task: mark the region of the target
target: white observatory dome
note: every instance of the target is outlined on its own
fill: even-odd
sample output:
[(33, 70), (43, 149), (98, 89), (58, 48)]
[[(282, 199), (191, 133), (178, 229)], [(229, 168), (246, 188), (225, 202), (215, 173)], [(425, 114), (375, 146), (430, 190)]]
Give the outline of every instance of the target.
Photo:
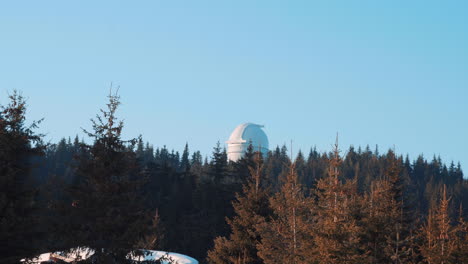
[(261, 125), (250, 123), (243, 123), (235, 128), (231, 134), (228, 141), (225, 142), (228, 144), (227, 150), (228, 160), (235, 161), (239, 160), (244, 154), (246, 152), (249, 145), (252, 144), (254, 151), (260, 150), (265, 158), (267, 156), (269, 144), (268, 139), (265, 133), (262, 129), (263, 126)]

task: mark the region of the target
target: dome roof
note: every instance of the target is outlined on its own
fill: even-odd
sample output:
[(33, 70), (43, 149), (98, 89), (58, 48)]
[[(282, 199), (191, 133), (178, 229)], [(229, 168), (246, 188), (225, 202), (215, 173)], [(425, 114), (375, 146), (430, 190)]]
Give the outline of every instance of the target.
[(231, 134), (228, 141), (225, 143), (230, 144), (241, 144), (243, 143), (250, 144), (250, 141), (254, 147), (260, 147), (263, 149), (268, 149), (269, 142), (267, 137), (265, 133), (262, 129), (263, 126), (261, 125), (250, 123), (243, 123), (235, 128)]

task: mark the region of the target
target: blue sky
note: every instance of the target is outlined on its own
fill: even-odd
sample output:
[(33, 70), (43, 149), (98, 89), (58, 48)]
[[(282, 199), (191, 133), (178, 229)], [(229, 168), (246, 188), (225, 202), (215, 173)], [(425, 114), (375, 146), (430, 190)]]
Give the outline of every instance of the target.
[(409, 154), (413, 160), (422, 152), (427, 159), (439, 154), (445, 161), (460, 161), (465, 168), (468, 163), (468, 102), (468, 1), (181, 1), (160, 1), (6, 1), (0, 4), (0, 103), (6, 103), (7, 92), (17, 88), (28, 98), (30, 120), (44, 118), (41, 129), (53, 143), (65, 136), (84, 135), (80, 128), (90, 128), (90, 120), (105, 103), (110, 84), (119, 85), (123, 104), (119, 113), (126, 121), (125, 134), (127, 138), (140, 135), (156, 146), (166, 145), (179, 151), (187, 141), (192, 150), (200, 150), (208, 156), (218, 140), (224, 143), (233, 128), (244, 121), (264, 124), (272, 147), (293, 141), (295, 148), (307, 152), (314, 145), (321, 151), (329, 150), (338, 131), (343, 148), (378, 144), (381, 152), (394, 147), (399, 154)]

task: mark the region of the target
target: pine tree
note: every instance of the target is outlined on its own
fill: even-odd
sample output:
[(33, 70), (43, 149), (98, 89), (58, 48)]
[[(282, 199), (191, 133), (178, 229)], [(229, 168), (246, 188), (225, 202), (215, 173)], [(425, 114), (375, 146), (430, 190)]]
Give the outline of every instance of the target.
[(310, 181), (311, 180), (307, 179), (306, 172), (306, 162), (304, 158), (304, 156), (300, 150), (299, 150), (294, 162), (295, 164), (296, 174), (297, 172), (299, 182), (305, 186), (310, 187)]
[(337, 263), (368, 263), (368, 258), (367, 254), (361, 245), (360, 239), (362, 231), (358, 224), (358, 220), (355, 213), (359, 211), (358, 204), (357, 190), (355, 181), (349, 181), (343, 184), (340, 178), (340, 168), (342, 160), (339, 154), (338, 144), (336, 142), (329, 165), (327, 176), (319, 180), (317, 184), (316, 197), (317, 203), (316, 207), (317, 223), (312, 230), (315, 246), (312, 250), (318, 263), (325, 263), (330, 264)]
[(218, 141), (216, 146), (213, 150), (212, 159), (209, 166), (209, 170), (208, 173), (210, 177), (210, 180), (214, 182), (216, 185), (222, 182), (227, 179), (226, 178), (228, 174), (228, 166), (227, 155), (225, 150), (221, 149), (220, 142)]
[(289, 168), (290, 161), (287, 155), (287, 150), (284, 145), (281, 149), (277, 146), (274, 151), (270, 152), (265, 162), (265, 169), (266, 177), (267, 181), (271, 184), (273, 191), (278, 192), (281, 186), (280, 182), (281, 184), (280, 178), (281, 179), (287, 175)]
[(34, 132), (40, 122), (34, 122), (28, 127), (25, 123), (27, 106), (25, 100), (18, 92), (14, 91), (9, 97), (10, 101), (8, 105), (1, 106), (0, 113), (0, 263), (18, 263), (20, 259), (27, 257), (31, 257), (38, 253), (38, 245), (35, 243), (38, 237), (42, 236), (38, 226), (38, 211), (36, 200), (36, 196), (38, 191), (32, 179), (31, 170), (33, 165), (31, 162), (33, 157), (43, 154), (44, 147), (41, 142), (42, 136)]
[(447, 197), (446, 186), (444, 185), (437, 208), (433, 207), (430, 210), (428, 218), (426, 223), (421, 230), (421, 236), (424, 243), (419, 247), (425, 263), (432, 264), (452, 264), (459, 263), (458, 261), (454, 261), (454, 254), (457, 249), (457, 239), (456, 234), (457, 228), (451, 225), (451, 220), (449, 216), (449, 206), (450, 198)]
[[(235, 181), (239, 183), (243, 183), (247, 182), (250, 176), (250, 168), (255, 166), (256, 153), (252, 144), (249, 144), (246, 151), (239, 160), (235, 162), (231, 162), (232, 167), (233, 165), (233, 170), (234, 174), (232, 178), (234, 182)], [(262, 154), (257, 152), (258, 156)]]
[(463, 217), (463, 209), (461, 203), (459, 209), (459, 214), (456, 225), (454, 228), (455, 234), (454, 240), (455, 240), (454, 246), (455, 248), (452, 257), (454, 263), (468, 263), (468, 225), (467, 221)]
[(143, 139), (140, 136), (137, 141), (135, 153), (138, 160), (139, 159), (142, 164), (146, 163), (145, 162), (145, 158), (144, 147)]
[(413, 251), (411, 237), (409, 230), (409, 221), (407, 215), (408, 213), (405, 204), (403, 188), (404, 183), (401, 177), (401, 159), (397, 159), (392, 150), (387, 153), (387, 166), (382, 179), (374, 180), (371, 184), (370, 192), (365, 202), (365, 208), (366, 214), (363, 223), (365, 230), (365, 241), (371, 256), (371, 263), (410, 263), (411, 255)]
[(219, 141), (213, 151), (212, 157), (209, 163), (206, 161), (204, 166), (202, 175), (199, 183), (193, 194), (193, 210), (191, 215), (192, 223), (192, 228), (198, 235), (195, 243), (191, 245), (192, 251), (192, 256), (202, 259), (206, 257), (207, 250), (213, 247), (213, 241), (216, 236), (225, 236), (229, 234), (229, 226), (226, 224), (225, 217), (230, 217), (234, 214), (231, 202), (234, 198), (237, 190), (233, 184), (226, 180), (231, 171), (228, 165), (226, 151), (220, 147)]
[(313, 223), (313, 219), (311, 207), (312, 202), (310, 198), (305, 197), (304, 191), (302, 186), (298, 181), (298, 177), (293, 163), (291, 163), (289, 172), (279, 192), (270, 199), (270, 207), (273, 212), (272, 217), (266, 220), (258, 227), (261, 239), (261, 243), (257, 245), (258, 250), (258, 254), (266, 264), (281, 263), (313, 263), (310, 257), (310, 252), (314, 247), (309, 231)]
[(179, 170), (183, 173), (185, 173), (190, 171), (190, 164), (189, 157), (190, 153), (189, 152), (188, 143), (186, 143), (182, 156)]
[(386, 233), (386, 246), (384, 250), (387, 259), (396, 264), (405, 263), (409, 263), (413, 253), (412, 242), (413, 237), (411, 236), (412, 230), (410, 212), (407, 204), (409, 202), (405, 194), (405, 187), (407, 184), (402, 177), (402, 167), (401, 169), (402, 160), (397, 158), (391, 149), (387, 154), (388, 166), (385, 172), (385, 176), (383, 185), (387, 185), (387, 197), (381, 204), (386, 204), (387, 208), (385, 208), (387, 217), (386, 230), (381, 230)]
[(123, 122), (118, 120), (115, 114), (120, 103), (118, 94), (110, 94), (106, 110), (101, 110), (101, 115), (97, 115), (96, 120), (92, 119), (93, 132), (84, 131), (95, 141), (91, 146), (83, 145), (89, 154), (79, 156), (76, 172), (77, 176), (77, 183), (69, 190), (73, 201), (64, 208), (69, 213), (69, 221), (61, 228), (62, 235), (75, 247), (87, 247), (95, 251), (92, 260), (97, 263), (127, 263), (126, 255), (130, 252), (135, 252), (137, 242), (141, 240), (151, 224), (149, 214), (144, 207), (144, 199), (140, 196), (142, 188), (143, 179), (142, 170), (132, 149), (137, 140), (125, 142), (121, 138)]
[(371, 263), (392, 263), (384, 253), (386, 245), (386, 236), (388, 233), (388, 229), (392, 228), (392, 224), (387, 215), (389, 211), (391, 197), (389, 191), (389, 185), (387, 181), (375, 181), (371, 183), (371, 187), (369, 195), (366, 197), (365, 202), (367, 207), (365, 207), (366, 213), (363, 223), (365, 230), (364, 240), (367, 244), (368, 250), (370, 253)]
[(250, 177), (245, 185), (244, 184), (242, 193), (236, 195), (236, 200), (232, 203), (234, 208), (235, 216), (231, 219), (226, 219), (231, 230), (229, 237), (217, 237), (214, 242), (214, 248), (208, 252), (208, 259), (210, 263), (222, 263), (245, 264), (249, 263), (254, 264), (259, 263), (263, 263), (257, 255), (257, 250), (256, 246), (260, 241), (260, 237), (256, 228), (264, 218), (270, 215), (268, 196), (268, 191), (265, 187), (262, 175), (263, 165), (261, 155), (258, 151), (255, 160), (255, 167), (249, 167), (250, 171)]
[(306, 175), (306, 185), (309, 189), (315, 186), (319, 178), (321, 178), (326, 172), (327, 164), (326, 159), (322, 157), (315, 147), (310, 151), (307, 162)]

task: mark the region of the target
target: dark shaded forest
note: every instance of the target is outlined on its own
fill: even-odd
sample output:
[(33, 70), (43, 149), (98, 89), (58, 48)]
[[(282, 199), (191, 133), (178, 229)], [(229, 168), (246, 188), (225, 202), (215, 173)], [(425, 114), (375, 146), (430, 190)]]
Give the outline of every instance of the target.
[(76, 137), (63, 139), (56, 143), (44, 143), (42, 135), (35, 133), (41, 122), (29, 122), (25, 119), (26, 103), (16, 92), (0, 113), (0, 197), (1, 259), (6, 263), (14, 263), (20, 259), (42, 253), (84, 246), (102, 250), (95, 263), (118, 263), (131, 250), (142, 248), (163, 250), (190, 255), (201, 262), (224, 263), (468, 263), (466, 211), (463, 206), (468, 204), (468, 183), (459, 164), (443, 162), (439, 157), (426, 158), (402, 156), (391, 150), (380, 152), (377, 147), (350, 147), (342, 152), (337, 144), (329, 152), (321, 153), (314, 149), (304, 153), (300, 151), (292, 161), (285, 146), (273, 148), (265, 158), (251, 147), (240, 162), (229, 162), (224, 148), (218, 142), (208, 158), (198, 151), (190, 151), (189, 142), (181, 153), (164, 147), (154, 147), (140, 138), (125, 141), (120, 137), (124, 125), (115, 114), (120, 101), (117, 95), (110, 95), (108, 104), (92, 122), (92, 131), (84, 131), (92, 140), (90, 145)]

